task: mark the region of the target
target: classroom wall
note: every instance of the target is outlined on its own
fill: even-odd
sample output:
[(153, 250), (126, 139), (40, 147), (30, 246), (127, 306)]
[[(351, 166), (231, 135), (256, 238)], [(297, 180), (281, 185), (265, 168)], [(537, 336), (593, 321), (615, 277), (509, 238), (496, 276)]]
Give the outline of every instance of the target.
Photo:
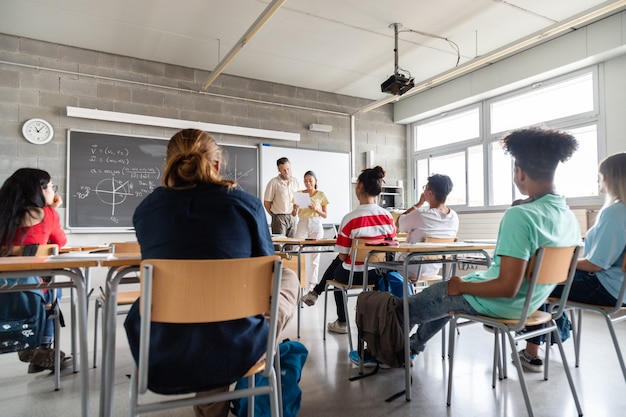
[[(69, 129), (169, 138), (175, 131), (171, 129), (73, 118), (66, 117), (66, 106), (71, 106), (170, 118), (299, 133), (302, 141), (293, 142), (219, 134), (213, 135), (218, 142), (247, 145), (266, 143), (278, 146), (344, 152), (350, 152), (350, 113), (372, 101), (341, 95), (221, 74), (206, 95), (198, 93), (210, 72), (153, 62), (0, 34), (0, 160), (0, 183), (19, 167), (37, 167), (49, 171), (60, 188), (61, 197), (65, 200), (67, 135)], [(393, 123), (391, 104), (356, 117), (356, 172), (364, 168), (366, 151), (375, 150), (377, 162), (388, 170), (388, 181), (406, 180), (406, 132), (404, 126)], [(34, 117), (43, 118), (51, 122), (55, 130), (54, 140), (45, 145), (32, 145), (21, 137), (21, 128), (24, 121)], [(70, 245), (101, 243), (133, 239), (133, 234), (74, 234), (68, 235)], [(310, 123), (333, 125), (332, 133), (314, 132), (307, 130)], [(320, 167), (305, 167), (316, 171), (333, 170), (332, 166)], [(355, 204), (352, 192), (345, 197)], [(65, 219), (64, 208), (59, 208), (60, 216)], [(333, 210), (332, 201), (328, 209)]]

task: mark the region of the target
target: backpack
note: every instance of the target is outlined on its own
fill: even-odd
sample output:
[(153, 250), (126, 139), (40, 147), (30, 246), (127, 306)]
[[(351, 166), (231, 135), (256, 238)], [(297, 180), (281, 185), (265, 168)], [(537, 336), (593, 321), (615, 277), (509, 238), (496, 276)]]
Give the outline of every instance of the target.
[(391, 367), (402, 367), (404, 363), (404, 346), (403, 331), (400, 319), (400, 315), (402, 311), (402, 299), (386, 291), (364, 291), (358, 295), (356, 309), (356, 321), (359, 338), (367, 342), (367, 348), (373, 359)]
[[(303, 367), (306, 361), (308, 354), (307, 348), (301, 343), (297, 341), (292, 341), (288, 339), (279, 344), (280, 359), (282, 402), (283, 410), (282, 417), (296, 417), (301, 407), (302, 392), (298, 384), (300, 380)], [(255, 417), (270, 417), (270, 408), (269, 395), (263, 395), (254, 397), (254, 413)], [(239, 417), (247, 417), (248, 405), (248, 397), (232, 400), (231, 412)], [(268, 379), (258, 373), (255, 377), (255, 386), (262, 386), (268, 384)], [(248, 387), (248, 378), (241, 378), (237, 383), (235, 389), (244, 389)]]
[[(402, 298), (404, 294), (403, 291), (403, 286), (405, 285), (405, 281), (403, 277), (399, 272), (395, 271), (387, 271), (381, 275), (377, 283), (377, 287), (376, 288), (380, 291), (386, 291), (391, 293), (397, 297)], [(410, 296), (414, 295), (414, 290), (413, 285), (408, 285), (408, 295)]]
[[(0, 293), (0, 353), (5, 353), (37, 348), (41, 343), (43, 336), (46, 319), (46, 302), (41, 290), (29, 290), (28, 291)], [(19, 278), (20, 284), (40, 283), (39, 277)], [(16, 283), (18, 279), (0, 279), (0, 284), (12, 285)]]

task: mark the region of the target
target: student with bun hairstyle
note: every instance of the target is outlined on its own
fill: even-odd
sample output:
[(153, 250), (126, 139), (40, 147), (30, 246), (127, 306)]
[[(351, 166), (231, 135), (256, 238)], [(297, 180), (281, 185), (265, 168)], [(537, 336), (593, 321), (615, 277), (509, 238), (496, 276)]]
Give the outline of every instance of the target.
[[(314, 305), (318, 297), (325, 289), (326, 280), (336, 280), (344, 283), (348, 283), (352, 261), (349, 256), (349, 252), (354, 239), (374, 239), (393, 238), (397, 235), (393, 219), (388, 210), (379, 206), (376, 201), (383, 188), (385, 172), (381, 166), (362, 170), (355, 187), (355, 192), (360, 204), (356, 209), (344, 216), (341, 222), (335, 248), (339, 255), (333, 260), (323, 276), (319, 284), (311, 291), (302, 297), (302, 301), (309, 306)], [(330, 332), (348, 334), (346, 315), (344, 309), (342, 292), (334, 291), (338, 320), (328, 323), (327, 327)], [(355, 271), (352, 285), (361, 285), (363, 281), (364, 265), (357, 263), (353, 266)], [(367, 271), (369, 283), (375, 283), (377, 276), (375, 268), (371, 268)]]

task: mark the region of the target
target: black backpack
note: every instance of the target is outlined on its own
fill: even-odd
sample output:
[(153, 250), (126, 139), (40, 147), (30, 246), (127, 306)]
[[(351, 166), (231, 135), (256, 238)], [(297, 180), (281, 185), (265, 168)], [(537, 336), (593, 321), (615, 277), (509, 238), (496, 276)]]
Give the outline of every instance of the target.
[(367, 348), (373, 359), (391, 367), (404, 367), (404, 346), (403, 331), (399, 315), (402, 311), (402, 300), (387, 291), (364, 291), (358, 295), (356, 310), (356, 321), (358, 329), (359, 338), (366, 342)]
[[(41, 343), (43, 336), (46, 319), (46, 302), (42, 290), (27, 290), (25, 291), (0, 293), (0, 354), (37, 348)], [(41, 280), (37, 277), (0, 279), (0, 286), (10, 287), (16, 284), (39, 284)], [(35, 255), (38, 245), (25, 245), (22, 256), (31, 256)]]

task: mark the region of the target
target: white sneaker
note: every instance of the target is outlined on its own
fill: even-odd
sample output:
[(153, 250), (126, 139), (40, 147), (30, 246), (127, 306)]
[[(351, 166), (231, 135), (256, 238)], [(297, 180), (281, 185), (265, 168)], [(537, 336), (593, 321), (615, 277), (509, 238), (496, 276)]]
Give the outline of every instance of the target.
[(328, 323), (327, 327), (328, 331), (341, 334), (347, 334), (348, 332), (347, 324), (345, 323), (341, 323), (336, 320), (336, 321)]
[(318, 298), (318, 294), (313, 291), (310, 291), (299, 300), (309, 306), (313, 306), (316, 302)]
[(533, 356), (527, 353), (525, 349), (518, 352), (512, 352), (512, 356), (516, 354), (519, 355), (520, 360), (522, 367), (532, 372), (543, 372), (544, 368), (542, 359), (537, 356)]

